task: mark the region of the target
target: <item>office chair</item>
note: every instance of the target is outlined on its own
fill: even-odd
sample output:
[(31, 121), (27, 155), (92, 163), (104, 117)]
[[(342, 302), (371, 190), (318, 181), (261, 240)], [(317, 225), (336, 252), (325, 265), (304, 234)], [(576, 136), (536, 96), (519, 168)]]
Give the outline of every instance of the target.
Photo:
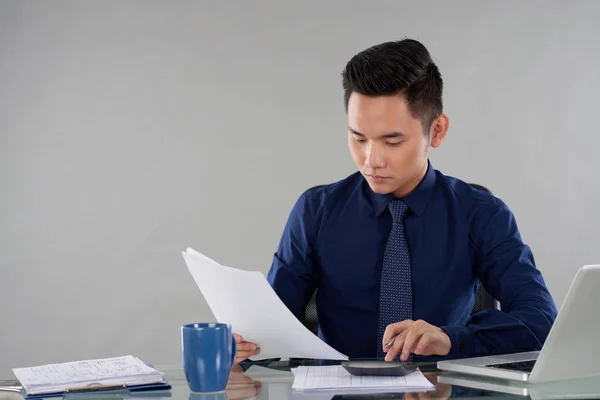
[[(302, 322), (306, 327), (316, 335), (318, 334), (318, 316), (316, 304), (316, 299), (318, 290), (317, 288), (312, 295), (305, 309)], [(492, 308), (499, 309), (499, 302), (487, 292), (480, 282), (475, 297), (475, 302), (471, 314), (474, 314), (488, 308)], [(469, 184), (473, 187), (491, 194), (493, 193), (484, 186), (476, 184)], [(309, 191), (325, 186), (326, 185), (319, 185), (306, 190)]]

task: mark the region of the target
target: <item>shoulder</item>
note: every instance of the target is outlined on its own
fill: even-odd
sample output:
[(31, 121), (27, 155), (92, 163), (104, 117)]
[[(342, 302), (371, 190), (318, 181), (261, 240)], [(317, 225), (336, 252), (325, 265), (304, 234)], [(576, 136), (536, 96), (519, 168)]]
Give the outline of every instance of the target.
[(481, 222), (490, 221), (499, 216), (512, 219), (512, 213), (506, 203), (492, 192), (484, 183), (468, 183), (460, 179), (450, 176), (445, 175), (436, 170), (436, 175), (438, 186), (442, 196), (466, 218), (473, 222)]
[(312, 235), (316, 235), (325, 217), (332, 217), (332, 211), (343, 209), (340, 205), (345, 202), (349, 202), (353, 195), (359, 192), (363, 181), (362, 175), (358, 172), (333, 183), (317, 185), (310, 187), (301, 193), (293, 207), (289, 216), (288, 224), (293, 227), (300, 228)]
[(359, 187), (363, 180), (363, 178), (360, 172), (356, 172), (343, 179), (332, 183), (326, 184), (322, 184), (314, 186), (306, 190), (302, 195), (313, 196), (317, 198), (324, 195), (336, 195), (343, 194), (350, 190), (351, 191)]
[(495, 195), (485, 186), (479, 183), (468, 183), (453, 177), (445, 176), (437, 171), (438, 176), (439, 188), (447, 203), (461, 216), (469, 228), (469, 235), (474, 242), (480, 244), (500, 243), (510, 237), (520, 239), (520, 235), (514, 215), (506, 203), (500, 198)]
[(344, 205), (356, 201), (362, 190), (362, 186), (364, 179), (361, 174), (357, 172), (341, 180), (332, 183), (317, 185), (310, 187), (300, 194), (291, 212), (291, 218), (303, 220), (306, 225), (320, 224), (324, 219), (334, 218), (340, 210), (345, 209)]
[(469, 183), (454, 177), (445, 175), (436, 169), (436, 180), (443, 196), (454, 199), (458, 203), (465, 207), (481, 206), (488, 207), (497, 207), (502, 206), (503, 202), (500, 198), (496, 197), (490, 189), (482, 183)]
[(363, 178), (359, 171), (341, 180), (332, 183), (316, 185), (304, 191), (300, 197), (301, 200), (311, 206), (317, 208), (325, 206), (329, 203), (338, 203), (342, 200), (350, 198), (356, 191), (360, 189), (363, 182)]

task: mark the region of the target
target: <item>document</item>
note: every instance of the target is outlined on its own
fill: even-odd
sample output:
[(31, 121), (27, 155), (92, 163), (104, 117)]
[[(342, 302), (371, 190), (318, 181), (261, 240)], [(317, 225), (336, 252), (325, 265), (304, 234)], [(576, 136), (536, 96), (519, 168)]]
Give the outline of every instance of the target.
[(423, 374), (420, 370), (416, 370), (405, 376), (356, 376), (349, 373), (340, 365), (333, 366), (301, 366), (292, 370), (295, 377), (292, 388), (299, 390), (363, 390), (367, 389), (380, 391), (381, 390), (409, 392), (416, 391), (426, 391), (434, 388), (434, 386)]
[(21, 384), (27, 395), (45, 394), (69, 391), (83, 391), (93, 389), (101, 389), (119, 387), (123, 388), (135, 386), (165, 383), (161, 372), (147, 365), (137, 358), (130, 355), (129, 356), (101, 359), (70, 362), (57, 364), (51, 364), (25, 368), (14, 368), (13, 372)]
[(182, 255), (191, 274), (218, 322), (230, 324), (234, 332), (239, 334), (247, 341), (256, 343), (261, 350), (260, 354), (251, 358), (252, 360), (283, 357), (341, 360), (347, 360), (348, 357), (329, 346), (304, 326), (282, 302), (273, 290), (262, 273), (255, 271), (246, 271), (223, 266), (189, 247)]
[(277, 382), (286, 382), (290, 383), (294, 381), (294, 376), (292, 372), (263, 367), (258, 365), (253, 365), (244, 372), (244, 375), (252, 379), (259, 381), (265, 380), (270, 383)]

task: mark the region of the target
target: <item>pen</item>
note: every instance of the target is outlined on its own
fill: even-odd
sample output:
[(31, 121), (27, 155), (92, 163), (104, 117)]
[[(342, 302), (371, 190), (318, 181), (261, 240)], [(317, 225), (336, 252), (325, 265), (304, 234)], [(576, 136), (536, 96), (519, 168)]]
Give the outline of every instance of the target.
[(10, 380), (6, 381), (0, 380), (0, 391), (3, 391), (16, 392), (20, 393), (22, 388), (19, 381), (15, 380)]
[(391, 337), (393, 338), (387, 342), (384, 347), (385, 349), (389, 349), (391, 347), (398, 336), (393, 336), (395, 337)]

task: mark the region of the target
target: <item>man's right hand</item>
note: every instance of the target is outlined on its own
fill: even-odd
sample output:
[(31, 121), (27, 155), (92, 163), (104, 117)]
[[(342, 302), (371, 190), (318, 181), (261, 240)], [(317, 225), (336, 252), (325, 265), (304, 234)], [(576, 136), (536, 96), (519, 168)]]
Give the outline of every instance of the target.
[(234, 333), (233, 334), (236, 343), (237, 349), (234, 365), (236, 365), (250, 357), (256, 355), (260, 354), (260, 349), (255, 343), (249, 342), (244, 341), (241, 335)]

